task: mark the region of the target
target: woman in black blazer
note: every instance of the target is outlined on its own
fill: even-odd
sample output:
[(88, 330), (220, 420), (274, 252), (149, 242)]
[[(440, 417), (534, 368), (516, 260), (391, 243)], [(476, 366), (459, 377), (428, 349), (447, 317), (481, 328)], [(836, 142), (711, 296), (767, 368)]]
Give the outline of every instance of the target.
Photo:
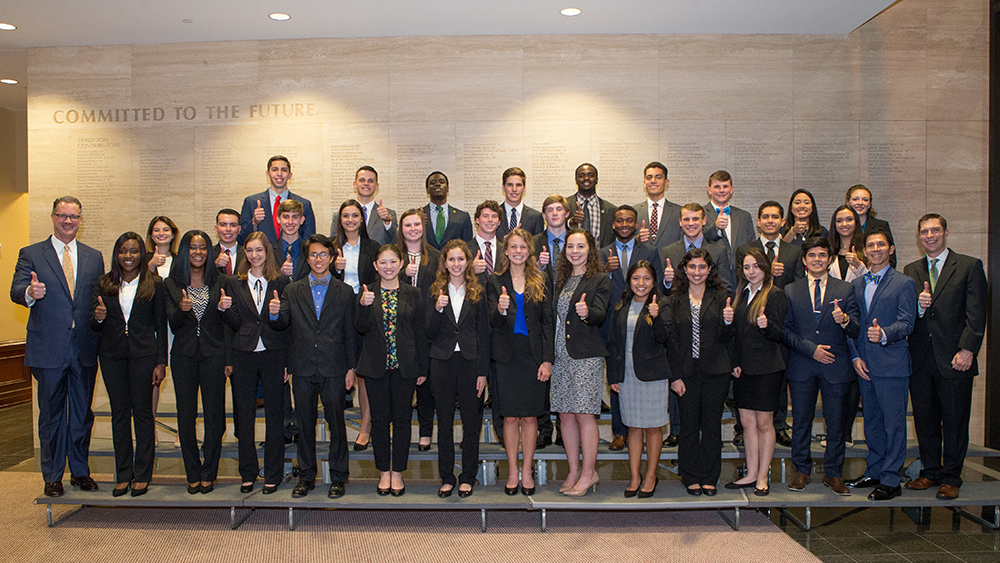
[[(424, 297), (417, 288), (400, 283), (398, 276), (402, 260), (400, 250), (394, 245), (384, 245), (378, 250), (375, 266), (381, 278), (378, 288), (363, 285), (356, 317), (356, 327), (363, 337), (356, 373), (367, 378), (367, 387), (372, 419), (372, 438), (376, 468), (381, 472), (377, 492), (381, 495), (401, 496), (406, 491), (402, 476), (407, 467), (411, 433), (412, 400), (415, 386), (426, 381), (428, 370), (428, 343), (425, 333)], [(390, 447), (390, 423), (393, 427)]]
[(781, 230), (783, 241), (800, 246), (804, 243), (805, 239), (815, 236), (827, 237), (830, 233), (820, 222), (815, 199), (809, 191), (804, 189), (798, 189), (793, 192), (788, 205), (788, 212)]
[(552, 309), (547, 277), (538, 267), (530, 234), (522, 229), (515, 229), (505, 237), (499, 265), (487, 284), (488, 307), (492, 329), (492, 358), (495, 363), (496, 380), (491, 392), (497, 415), (503, 418), (504, 432), (504, 445), (508, 460), (508, 477), (504, 492), (510, 496), (518, 493), (518, 444), (521, 448), (520, 483), (522, 495), (531, 495), (536, 491), (532, 473), (534, 453), (538, 434), (538, 417), (546, 413), (547, 382), (551, 376), (554, 358)]
[[(568, 231), (565, 246), (557, 261), (559, 280), (554, 293), (557, 297), (554, 348), (555, 352), (551, 388), (551, 411), (560, 413), (561, 431), (569, 465), (569, 474), (560, 491), (569, 496), (583, 496), (600, 481), (595, 468), (599, 438), (595, 415), (599, 415), (607, 351), (600, 331), (609, 303), (611, 281), (603, 271), (594, 239), (589, 231), (577, 228)], [(581, 448), (583, 461), (581, 466), (580, 457)]]
[[(668, 331), (660, 307), (655, 270), (650, 262), (641, 260), (631, 266), (626, 275), (628, 284), (612, 314), (608, 335), (608, 381), (612, 391), (618, 393), (622, 421), (628, 428), (628, 450), (631, 479), (625, 491), (625, 497), (652, 497), (658, 481), (657, 469), (663, 441), (662, 427), (668, 423), (669, 378), (670, 374), (665, 347)], [(640, 471), (644, 440), (647, 453), (647, 471), (644, 481)]]
[[(152, 407), (152, 389), (164, 378), (167, 359), (167, 336), (163, 286), (158, 277), (145, 266), (149, 260), (141, 235), (128, 231), (119, 237), (113, 247), (113, 259), (110, 272), (101, 277), (95, 289), (93, 314), (89, 323), (92, 329), (100, 333), (98, 349), (102, 373), (112, 409), (112, 430), (115, 455), (117, 483), (112, 496), (122, 496), (132, 488), (132, 497), (146, 494), (152, 476), (154, 455), (154, 421)], [(132, 426), (134, 420), (136, 440), (133, 460)]]
[[(409, 209), (400, 216), (396, 243), (404, 262), (399, 275), (402, 283), (418, 287), (425, 295), (429, 295), (430, 286), (435, 281), (440, 252), (428, 244), (424, 232), (424, 217), (421, 209)], [(417, 420), (419, 429), (418, 451), (426, 451), (430, 449), (434, 417), (434, 399), (430, 384), (426, 383), (416, 387)], [(370, 431), (370, 418), (369, 424), (362, 429), (366, 437)], [(367, 448), (367, 441), (364, 447), (355, 446), (355, 450)]]
[[(880, 219), (875, 218), (877, 214), (873, 207), (873, 196), (869, 189), (863, 185), (859, 184), (848, 188), (845, 198), (845, 204), (854, 208), (858, 215), (860, 228), (866, 234), (877, 228), (885, 229), (890, 238), (889, 243), (893, 244), (891, 230), (888, 222)], [(890, 264), (894, 269), (896, 266), (896, 255), (894, 252), (890, 257)]]
[[(236, 275), (228, 280), (227, 289), (219, 304), (225, 322), (235, 333), (232, 340), (234, 375), (232, 379), (234, 400), (234, 418), (250, 421), (255, 421), (256, 393), (258, 381), (262, 384), (265, 415), (264, 468), (263, 494), (274, 493), (283, 479), (284, 447), (284, 384), (287, 378), (285, 340), (284, 334), (271, 328), (269, 322), (269, 305), (274, 295), (281, 295), (290, 281), (278, 268), (272, 246), (262, 232), (250, 233), (244, 244), (245, 258), (237, 267)], [(239, 453), (239, 471), (242, 478), (241, 493), (251, 493), (258, 475), (259, 467), (255, 436), (255, 424), (249, 423), (242, 427), (238, 437)]]
[(441, 250), (446, 259), (441, 261), (430, 291), (431, 300), (427, 309), (426, 334), (430, 342), (429, 380), (438, 414), (438, 464), (442, 485), (438, 493), (441, 498), (449, 496), (456, 485), (453, 432), (456, 397), (462, 418), (462, 471), (458, 481), (458, 495), (464, 498), (472, 494), (479, 462), (479, 441), (483, 411), (482, 394), (486, 386), (490, 355), (490, 332), (485, 290), (474, 273), (472, 256), (463, 240), (451, 240)]
[[(224, 286), (223, 278), (214, 265), (211, 237), (203, 231), (194, 230), (186, 232), (180, 243), (177, 257), (173, 262), (170, 275), (164, 282), (167, 292), (166, 309), (169, 325), (175, 336), (170, 353), (177, 407), (178, 431), (190, 494), (212, 492), (218, 471), (222, 436), (225, 430), (225, 387), (226, 347), (224, 339), (224, 324), (218, 307)], [(200, 456), (196, 434), (197, 404), (199, 388), (201, 392), (205, 430), (203, 446), (204, 462)]]
[(681, 426), (678, 444), (678, 469), (689, 494), (713, 496), (717, 493), (717, 484), (721, 471), (721, 418), (733, 367), (729, 343), (733, 336), (733, 313), (728, 292), (720, 280), (717, 268), (707, 250), (695, 248), (687, 252), (677, 268), (671, 294), (665, 304), (669, 329), (668, 356), (671, 366), (671, 388), (678, 396)]
[(784, 376), (783, 323), (788, 308), (784, 293), (773, 284), (769, 262), (763, 250), (752, 247), (746, 254), (740, 271), (743, 282), (737, 292), (734, 320), (737, 354), (734, 389), (734, 396), (744, 430), (744, 440), (748, 471), (745, 477), (726, 486), (732, 488), (755, 486), (755, 495), (762, 496), (769, 494), (768, 472), (773, 456), (775, 441), (775, 430), (773, 424), (773, 413), (778, 408), (781, 389), (785, 382)]

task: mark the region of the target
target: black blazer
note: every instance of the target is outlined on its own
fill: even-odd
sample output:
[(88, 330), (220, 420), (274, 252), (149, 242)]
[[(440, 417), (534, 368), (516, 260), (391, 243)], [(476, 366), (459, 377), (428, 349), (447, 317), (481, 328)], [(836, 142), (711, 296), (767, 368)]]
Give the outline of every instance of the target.
[[(701, 372), (709, 374), (729, 374), (733, 368), (729, 343), (734, 333), (733, 324), (726, 325), (722, 315), (729, 292), (724, 289), (706, 289), (700, 312), (700, 337), (699, 360)], [(668, 350), (668, 358), (670, 362), (671, 380), (683, 379), (693, 373), (694, 365), (692, 355), (692, 322), (690, 298), (687, 292), (679, 293), (673, 292), (666, 300), (659, 316), (668, 315), (664, 320), (669, 327)]]
[(429, 245), (440, 251), (448, 241), (455, 239), (460, 239), (466, 242), (473, 240), (474, 234), (471, 219), (469, 213), (458, 209), (449, 203), (448, 206), (448, 221), (441, 241), (436, 240), (434, 226), (431, 222), (431, 213), (430, 204), (426, 205), (421, 208), (423, 210), (425, 219), (424, 225), (425, 237)]
[[(300, 238), (298, 242), (300, 247), (298, 258), (294, 264), (293, 275), (288, 277), (288, 282), (297, 281), (306, 277), (310, 271), (307, 260), (308, 248), (305, 244), (305, 239)], [(286, 254), (281, 251), (281, 238), (272, 245), (276, 262), (279, 270), (286, 259)]]
[[(361, 237), (359, 240), (360, 245), (359, 252), (358, 266), (359, 288), (360, 295), (360, 285), (366, 285), (371, 289), (380, 279), (374, 265), (380, 245), (375, 241), (368, 238)], [(331, 271), (338, 280), (344, 281), (344, 271), (339, 272), (335, 271), (335, 264), (331, 263)], [(342, 247), (339, 241), (335, 243), (338, 248)]]
[[(615, 241), (616, 237), (613, 228), (613, 223), (616, 206), (607, 201), (602, 198), (598, 197), (598, 201), (600, 206), (600, 238), (596, 241), (598, 249), (610, 244)], [(569, 205), (568, 212), (569, 218), (567, 227), (583, 227), (574, 223), (570, 225), (578, 207), (577, 198), (577, 194), (575, 193), (566, 197)]]
[[(400, 375), (405, 379), (415, 379), (428, 376), (428, 342), (425, 331), (424, 295), (420, 290), (409, 285), (400, 284), (398, 292), (397, 317), (395, 338)], [(359, 354), (357, 373), (363, 376), (375, 379), (382, 378), (386, 372), (387, 345), (384, 328), (380, 284), (368, 287), (376, 296), (371, 306), (358, 305), (358, 313), (355, 323), (357, 330), (362, 336), (361, 350)]]
[[(662, 269), (659, 255), (655, 247), (651, 244), (641, 242), (637, 236), (634, 240), (632, 251), (629, 256), (629, 264), (625, 265), (620, 264), (618, 269), (607, 275), (611, 281), (610, 307), (618, 303), (627, 284), (625, 277), (630, 266), (641, 260), (649, 261), (653, 266), (654, 272), (654, 282), (662, 278)], [(609, 259), (609, 252), (613, 251), (615, 256), (618, 256), (618, 242), (617, 237), (613, 243), (601, 248), (599, 252), (602, 266), (606, 266)]]
[(475, 360), (477, 364), (475, 376), (487, 376), (489, 371), (490, 351), (490, 326), (488, 317), (486, 288), (482, 287), (478, 302), (472, 303), (466, 295), (457, 323), (454, 316), (454, 308), (450, 301), (440, 313), (435, 308), (437, 296), (429, 296), (427, 301), (425, 330), (426, 336), (429, 340), (429, 358), (441, 360), (451, 359), (457, 342), (462, 357), (468, 360)]
[(93, 308), (98, 306), (97, 298), (101, 297), (107, 310), (107, 314), (104, 322), (98, 322), (92, 312), (89, 323), (91, 328), (99, 333), (98, 353), (101, 357), (115, 359), (140, 358), (156, 355), (158, 364), (167, 365), (167, 338), (165, 302), (165, 293), (162, 281), (155, 279), (155, 294), (152, 300), (140, 299), (137, 295), (133, 302), (127, 326), (121, 307), (118, 294), (110, 294), (102, 291), (100, 283), (94, 285)]
[[(245, 250), (243, 245), (237, 244), (236, 249), (236, 255), (230, 258), (232, 265), (232, 270), (235, 275), (239, 264), (245, 257)], [(213, 246), (213, 255), (216, 260), (223, 251), (220, 242)], [(217, 267), (217, 271), (221, 274), (228, 275), (226, 269)]]
[[(761, 330), (755, 320), (748, 319), (749, 304), (747, 302), (748, 293), (744, 287), (737, 293), (734, 307), (734, 324), (736, 334), (737, 364), (741, 367), (743, 374), (752, 375), (766, 374), (785, 370), (786, 365), (784, 357), (786, 353), (783, 346), (783, 326), (788, 307), (786, 296), (779, 288), (775, 287), (769, 293), (764, 307), (769, 326)], [(755, 302), (762, 296), (759, 292), (754, 298)]]
[(272, 329), (279, 330), (290, 329), (286, 336), (286, 348), (288, 356), (288, 372), (296, 376), (345, 377), (348, 370), (356, 367), (358, 350), (358, 334), (353, 328), (355, 321), (355, 295), (350, 287), (332, 277), (330, 281), (319, 318), (317, 319), (309, 277), (289, 284), (281, 295), (281, 303), (278, 318), (269, 322)]
[[(719, 240), (710, 242), (707, 236), (703, 236), (701, 248), (708, 252), (714, 263), (720, 279), (728, 291), (732, 292), (736, 286), (733, 269), (730, 263), (725, 241)], [(658, 281), (665, 285), (663, 278), (663, 271), (669, 258), (672, 267), (675, 271), (675, 280), (678, 275), (677, 271), (681, 261), (687, 252), (686, 248), (687, 240), (683, 238), (667, 246), (662, 249), (659, 256), (661, 272)]]
[[(655, 381), (669, 379), (671, 375), (665, 347), (668, 337), (668, 330), (663, 318), (663, 311), (649, 323), (648, 303), (643, 308), (636, 323), (633, 335), (632, 352), (635, 375), (641, 381)], [(608, 344), (607, 376), (609, 384), (622, 383), (624, 379), (626, 360), (627, 324), (629, 310), (631, 303), (622, 302), (620, 306), (613, 311), (611, 317)]]
[[(490, 275), (487, 285), (487, 306), (492, 327), (492, 358), (499, 363), (508, 364), (516, 352), (512, 342), (514, 335), (514, 322), (517, 311), (517, 307), (511, 275), (509, 270), (500, 275)], [(553, 312), (551, 301), (550, 283), (546, 277), (546, 291), (544, 299), (536, 304), (525, 298), (524, 313), (532, 357), (535, 364), (546, 362), (554, 363), (554, 335)], [(507, 287), (507, 293), (511, 298), (506, 315), (502, 315), (497, 309), (499, 296), (503, 287)]]
[[(422, 261), (418, 268), (417, 279), (418, 281), (417, 286), (425, 297), (429, 294), (429, 289), (435, 279), (440, 255), (440, 251), (434, 248), (428, 248), (427, 258), (426, 262)], [(403, 263), (400, 270), (399, 279), (402, 284), (412, 285), (412, 277), (405, 274), (406, 266), (408, 259), (404, 253)]]
[[(565, 348), (572, 359), (582, 359), (596, 357), (606, 357), (608, 353), (601, 332), (601, 326), (604, 321), (608, 307), (611, 289), (611, 282), (607, 274), (599, 273), (591, 278), (583, 277), (573, 294), (569, 309), (565, 318), (556, 319), (556, 322), (562, 322), (566, 324)], [(586, 302), (588, 306), (588, 315), (584, 320), (576, 313), (575, 305), (586, 292)]]
[(166, 312), (169, 325), (174, 335), (173, 345), (170, 352), (171, 356), (194, 357), (207, 357), (223, 355), (227, 353), (225, 338), (225, 327), (218, 306), (221, 295), (221, 290), (227, 282), (227, 276), (217, 275), (215, 282), (210, 286), (208, 303), (200, 323), (196, 317), (193, 310), (186, 312), (180, 309), (179, 304), (183, 297), (182, 292), (186, 287), (182, 288), (170, 277), (163, 281), (166, 291)]
[[(798, 245), (781, 241), (778, 246), (777, 260), (784, 264), (784, 270), (782, 276), (774, 278), (774, 285), (780, 289), (791, 283), (804, 277), (805, 272), (801, 249)], [(736, 262), (733, 266), (736, 278), (739, 279), (739, 273), (742, 269), (744, 259), (749, 247), (755, 247), (767, 253), (759, 237), (747, 244), (736, 249)]]
[(269, 323), (269, 304), (273, 300), (275, 290), (280, 297), (289, 283), (288, 276), (281, 275), (267, 283), (264, 294), (264, 303), (262, 309), (258, 311), (251, 291), (246, 280), (241, 280), (236, 277), (229, 278), (226, 289), (227, 295), (232, 297), (232, 304), (223, 314), (223, 320), (234, 333), (231, 345), (234, 350), (253, 352), (256, 348), (259, 340), (263, 341), (264, 347), (268, 350), (276, 350), (285, 348), (285, 335), (273, 329)]
[[(987, 319), (988, 286), (983, 264), (981, 260), (949, 250), (947, 260), (943, 265), (939, 265), (939, 277), (935, 286), (930, 307), (914, 319), (913, 330), (908, 339), (913, 371), (917, 373), (933, 373), (934, 367), (945, 378), (957, 378), (972, 377), (978, 374), (978, 354), (984, 338)], [(924, 282), (929, 282), (928, 265), (926, 258), (922, 258), (904, 267), (904, 273), (917, 281), (918, 293), (923, 291)], [(957, 352), (963, 349), (973, 353), (972, 366), (964, 372), (953, 370), (951, 362)]]
[[(545, 228), (544, 216), (539, 211), (525, 205), (522, 208), (522, 214), (518, 218), (518, 222), (523, 229), (533, 236), (543, 232)], [(500, 223), (497, 229), (496, 234), (497, 239), (502, 241), (505, 235), (510, 232), (509, 223), (510, 219), (507, 215), (504, 202), (501, 202), (500, 207), (501, 211), (500, 216)]]

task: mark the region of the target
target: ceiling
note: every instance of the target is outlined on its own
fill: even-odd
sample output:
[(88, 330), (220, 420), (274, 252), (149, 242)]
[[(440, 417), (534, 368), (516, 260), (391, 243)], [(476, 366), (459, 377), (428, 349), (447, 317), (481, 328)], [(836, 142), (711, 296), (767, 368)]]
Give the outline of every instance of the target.
[[(0, 77), (20, 80), (19, 85), (0, 85), (0, 107), (22, 111), (27, 107), (27, 48), (33, 47), (339, 37), (470, 35), (619, 34), (848, 34), (892, 4), (890, 0), (503, 0), (493, 3), (465, 0), (166, 0), (0, 0), (0, 21), (18, 26), (16, 31), (0, 31)], [(560, 16), (559, 9), (572, 6), (583, 10), (577, 17)], [(292, 15), (290, 21), (276, 22), (266, 16), (275, 11)]]

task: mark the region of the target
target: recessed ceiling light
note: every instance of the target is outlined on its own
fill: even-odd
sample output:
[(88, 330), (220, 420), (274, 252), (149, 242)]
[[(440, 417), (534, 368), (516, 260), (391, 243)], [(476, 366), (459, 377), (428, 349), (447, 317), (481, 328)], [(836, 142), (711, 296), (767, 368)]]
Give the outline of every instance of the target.
[(193, 23), (193, 20), (191, 19), (182, 19), (182, 23), (189, 24)]
[(288, 21), (291, 17), (290, 15), (283, 13), (275, 13), (271, 13), (268, 17), (273, 20), (278, 21)]
[(569, 17), (576, 16), (582, 13), (582, 10), (578, 8), (574, 8), (570, 7), (571, 8), (565, 8), (560, 11), (561, 14)]
[(0, 79), (0, 83), (7, 84), (18, 84), (18, 81), (14, 79)]
[(0, 30), (8, 31), (15, 30), (17, 29), (15, 25), (6, 23), (0, 23)]

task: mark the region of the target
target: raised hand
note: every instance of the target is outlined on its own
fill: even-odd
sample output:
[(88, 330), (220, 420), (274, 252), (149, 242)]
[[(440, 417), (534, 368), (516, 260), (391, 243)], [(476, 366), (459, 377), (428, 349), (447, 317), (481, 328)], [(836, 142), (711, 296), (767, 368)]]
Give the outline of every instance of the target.
[(341, 248), (337, 248), (337, 257), (335, 260), (335, 267), (336, 271), (341, 272), (345, 271), (346, 265), (346, 259), (343, 255), (343, 252)]
[(273, 292), (273, 297), (269, 304), (268, 310), (270, 315), (275, 315), (279, 314), (280, 310), (280, 299), (277, 291), (275, 289)]
[(182, 298), (179, 304), (180, 309), (185, 312), (190, 312), (193, 307), (193, 303), (187, 294), (186, 290), (182, 289)]
[(578, 315), (581, 319), (586, 319), (589, 313), (589, 310), (586, 301), (586, 293), (583, 293), (579, 302), (576, 303), (575, 308)]
[(221, 294), (218, 309), (224, 311), (231, 307), (232, 303), (232, 297), (226, 295), (224, 289), (220, 289)]
[(723, 311), (723, 318), (726, 323), (732, 323), (734, 318), (734, 310), (731, 304), (731, 297), (727, 297), (726, 305)]
[(863, 263), (859, 260), (855, 251), (855, 247), (852, 245), (849, 253), (847, 253), (845, 257), (847, 261), (851, 268), (857, 268)]
[(808, 231), (809, 225), (809, 220), (808, 216), (804, 217), (796, 217), (794, 228), (795, 232), (800, 235), (804, 235)]
[(730, 215), (723, 210), (718, 215), (715, 223), (717, 230), (721, 231), (725, 230), (728, 226), (730, 218)]
[(644, 243), (649, 242), (650, 236), (650, 230), (646, 226), (646, 222), (644, 219), (641, 224), (641, 227), (639, 231), (639, 240)]
[(257, 207), (255, 208), (252, 220), (253, 224), (255, 227), (260, 224), (264, 220), (265, 216), (265, 211), (263, 207), (260, 198), (257, 201)]
[(768, 324), (768, 320), (765, 314), (765, 307), (762, 306), (759, 314), (756, 320), (759, 328), (763, 329), (767, 328)]
[(510, 302), (510, 298), (507, 293), (506, 286), (502, 286), (501, 294), (498, 299), (498, 310), (501, 314), (505, 314), (509, 306)]
[(391, 223), (391, 216), (387, 208), (383, 206), (383, 200), (379, 199), (378, 203), (375, 210), (380, 219), (385, 223)]
[(649, 315), (653, 318), (657, 318), (659, 311), (659, 307), (657, 303), (657, 297), (654, 293), (651, 298), (651, 302), (648, 306)]
[(833, 308), (832, 315), (834, 322), (840, 325), (844, 325), (848, 321), (848, 317), (846, 315), (839, 306), (839, 299), (835, 299)]
[(98, 299), (98, 305), (94, 311), (94, 316), (97, 321), (102, 322), (106, 319), (107, 315), (107, 310), (103, 302), (103, 298), (99, 296)]
[(294, 272), (294, 264), (292, 260), (290, 252), (286, 253), (286, 259), (281, 266), (281, 270), (282, 274), (288, 276), (292, 276)]
[(367, 288), (367, 285), (362, 284), (362, 288), (360, 304), (366, 306), (370, 306), (374, 301), (374, 293)]
[(663, 275), (664, 283), (667, 284), (672, 284), (675, 274), (674, 268), (672, 266), (669, 258), (667, 258), (665, 264)]
[(619, 259), (615, 254), (613, 249), (609, 249), (609, 258), (606, 265), (606, 271), (609, 273), (614, 271), (618, 269), (620, 264)]
[(835, 358), (833, 354), (829, 351), (831, 347), (830, 345), (819, 344), (813, 354), (813, 359), (823, 364), (832, 364)]
[(163, 265), (166, 261), (166, 255), (160, 254), (157, 252), (155, 250), (148, 264), (148, 271), (155, 273), (158, 267)]
[(474, 271), (477, 275), (485, 272), (487, 267), (485, 259), (482, 258), (482, 250), (478, 251), (475, 258), (474, 257), (473, 263)]
[(34, 300), (39, 300), (45, 297), (46, 292), (46, 288), (45, 284), (39, 281), (36, 273), (32, 270), (31, 275), (31, 281), (29, 287), (29, 294)]
[(873, 318), (872, 326), (868, 328), (868, 338), (871, 343), (877, 343), (881, 341), (883, 331), (877, 322), (877, 318)]
[(214, 264), (219, 268), (225, 268), (230, 261), (230, 256), (225, 253), (224, 251), (220, 251), (218, 256)]
[(412, 258), (410, 258), (405, 270), (405, 274), (412, 279), (418, 272), (419, 267)]
[(550, 261), (550, 254), (547, 243), (546, 244), (540, 254), (538, 258), (537, 263), (540, 268), (548, 265)]
[(582, 207), (578, 207), (571, 219), (573, 226), (582, 227), (584, 220), (584, 212)]
[(447, 306), (449, 302), (449, 298), (445, 291), (441, 290), (437, 298), (435, 307), (439, 313)]
[(775, 260), (771, 264), (772, 274), (772, 278), (777, 278), (782, 276), (784, 272), (784, 263), (780, 262), (776, 257)]
[(929, 282), (925, 281), (923, 290), (918, 296), (918, 303), (921, 308), (926, 309), (930, 307), (932, 299), (932, 296)]

